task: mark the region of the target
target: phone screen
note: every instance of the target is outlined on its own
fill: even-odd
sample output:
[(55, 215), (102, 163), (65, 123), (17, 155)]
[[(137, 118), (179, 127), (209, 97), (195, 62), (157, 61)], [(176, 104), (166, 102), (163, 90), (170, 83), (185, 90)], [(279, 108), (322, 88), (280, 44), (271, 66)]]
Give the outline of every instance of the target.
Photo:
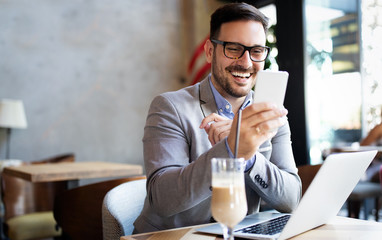
[(263, 102), (271, 102), (275, 104), (280, 108), (283, 106), (286, 90), (289, 74), (285, 71), (259, 71), (257, 74), (254, 92), (254, 103)]

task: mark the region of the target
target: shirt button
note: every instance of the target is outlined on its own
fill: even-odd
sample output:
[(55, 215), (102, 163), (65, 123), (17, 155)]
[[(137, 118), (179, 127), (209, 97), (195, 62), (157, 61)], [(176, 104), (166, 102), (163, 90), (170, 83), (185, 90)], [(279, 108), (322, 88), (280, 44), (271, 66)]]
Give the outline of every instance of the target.
[(223, 109), (219, 109), (220, 112), (223, 112)]
[(231, 106), (227, 105), (225, 106), (228, 111), (230, 108), (230, 107)]

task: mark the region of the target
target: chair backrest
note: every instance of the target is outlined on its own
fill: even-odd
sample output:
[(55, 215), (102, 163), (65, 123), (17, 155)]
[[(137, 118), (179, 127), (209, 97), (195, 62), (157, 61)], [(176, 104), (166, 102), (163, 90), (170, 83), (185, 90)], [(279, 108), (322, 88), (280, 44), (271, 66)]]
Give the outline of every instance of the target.
[(81, 186), (65, 191), (57, 195), (55, 200), (53, 213), (58, 225), (61, 227), (64, 236), (71, 240), (83, 239), (102, 240), (103, 233), (102, 232), (102, 202), (107, 192), (117, 186), (123, 183), (140, 179), (145, 179), (145, 176), (137, 176), (111, 180)]
[[(6, 173), (2, 172), (1, 177), (1, 195), (4, 206), (4, 219), (5, 221), (13, 217), (30, 213), (46, 211), (52, 211), (53, 209), (54, 196), (59, 192), (67, 189), (67, 183), (63, 181), (59, 182), (36, 183), (32, 183), (17, 177), (12, 176)], [(24, 164), (39, 164), (65, 162), (75, 162), (74, 154), (64, 154), (58, 156), (38, 161), (29, 162)]]
[(120, 236), (132, 234), (134, 228), (133, 223), (139, 215), (143, 207), (145, 196), (146, 198), (146, 179), (133, 181), (122, 184), (114, 188), (107, 193), (104, 199), (102, 207), (103, 235), (103, 240), (119, 240)]
[(298, 175), (300, 176), (302, 183), (302, 197), (317, 173), (322, 165), (323, 164), (318, 164), (316, 165), (307, 165), (299, 166), (298, 169)]

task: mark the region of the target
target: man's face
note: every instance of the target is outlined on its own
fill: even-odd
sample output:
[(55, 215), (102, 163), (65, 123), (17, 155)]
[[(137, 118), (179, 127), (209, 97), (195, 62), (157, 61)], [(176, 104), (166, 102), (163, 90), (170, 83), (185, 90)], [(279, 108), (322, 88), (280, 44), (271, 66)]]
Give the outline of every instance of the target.
[[(246, 96), (253, 87), (255, 82), (256, 73), (264, 68), (264, 62), (254, 62), (250, 59), (249, 52), (245, 51), (244, 55), (238, 59), (229, 59), (224, 54), (224, 47), (220, 44), (216, 44), (215, 49), (210, 41), (209, 42), (210, 49), (207, 47), (206, 51), (209, 50), (211, 54), (210, 55), (206, 52), (207, 60), (212, 63), (212, 70), (211, 78), (214, 85), (221, 95), (227, 99), (231, 97), (237, 98)], [(265, 46), (266, 40), (264, 29), (261, 23), (253, 21), (236, 21), (222, 24), (219, 36), (217, 40), (228, 42), (234, 42), (249, 46), (260, 45)]]

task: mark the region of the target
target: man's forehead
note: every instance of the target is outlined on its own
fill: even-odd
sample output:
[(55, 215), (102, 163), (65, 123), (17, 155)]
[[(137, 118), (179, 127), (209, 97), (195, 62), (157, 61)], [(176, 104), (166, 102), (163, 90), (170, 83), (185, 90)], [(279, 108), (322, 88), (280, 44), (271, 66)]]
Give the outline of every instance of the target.
[(245, 21), (236, 21), (223, 23), (220, 28), (219, 35), (218, 39), (224, 41), (237, 42), (246, 45), (264, 44), (266, 39), (265, 31), (263, 26), (260, 22), (251, 20), (247, 20)]

